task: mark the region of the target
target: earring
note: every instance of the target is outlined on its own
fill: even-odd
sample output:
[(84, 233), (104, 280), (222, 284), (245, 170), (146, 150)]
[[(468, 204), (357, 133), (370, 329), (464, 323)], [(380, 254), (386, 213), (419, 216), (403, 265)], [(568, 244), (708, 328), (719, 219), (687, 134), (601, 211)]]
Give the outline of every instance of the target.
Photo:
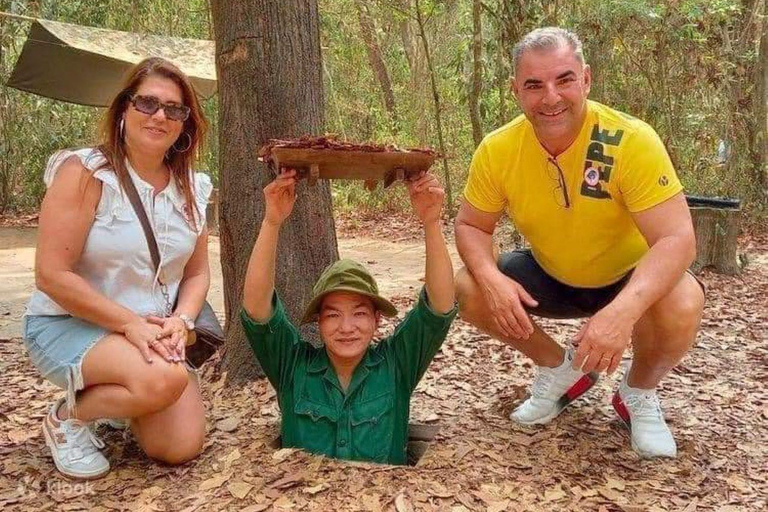
[(119, 131), (120, 139), (124, 139), (124, 118), (121, 118), (120, 122), (119, 123)]
[[(171, 147), (177, 152), (182, 153), (187, 151), (191, 148), (192, 144), (192, 138), (190, 134), (186, 132), (183, 132), (182, 135), (186, 135), (188, 140), (187, 144), (184, 148), (180, 148), (176, 147), (176, 143), (174, 143), (175, 144)], [(182, 137), (180, 136), (177, 140), (176, 142)]]

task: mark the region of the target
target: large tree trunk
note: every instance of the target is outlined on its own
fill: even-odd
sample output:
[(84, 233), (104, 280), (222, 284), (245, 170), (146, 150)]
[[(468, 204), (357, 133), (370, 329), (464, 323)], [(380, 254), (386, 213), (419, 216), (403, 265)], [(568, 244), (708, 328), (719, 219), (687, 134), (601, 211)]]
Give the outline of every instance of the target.
[[(227, 325), (225, 363), (230, 381), (237, 382), (252, 378), (260, 373), (244, 336), (239, 318), (242, 290), (247, 264), (264, 212), (262, 189), (273, 179), (270, 171), (256, 159), (258, 148), (270, 138), (283, 138), (322, 133), (324, 121), (318, 8), (316, 0), (258, 0), (240, 1), (212, 0), (212, 8), (216, 45), (216, 58), (220, 104), (219, 113), (220, 141), (221, 257)], [(291, 217), (282, 229), (278, 248), (276, 286), (291, 318), (298, 320), (302, 306), (308, 302), (313, 284), (324, 267), (338, 257), (328, 181), (322, 181), (312, 188), (301, 182), (297, 190), (298, 200)]]
[(481, 0), (473, 0), (473, 61), (472, 84), (469, 94), (469, 98), (470, 116), (475, 146), (479, 145), (483, 137), (483, 133), (482, 122), (479, 110), (479, 104), (482, 91), (482, 43), (481, 8), (482, 10)]
[(391, 120), (396, 120), (395, 99), (391, 82), (380, 48), (377, 38), (374, 22), (367, 5), (363, 0), (356, 0), (356, 6), (363, 40), (365, 44), (370, 65), (382, 92), (385, 107), (389, 115)]

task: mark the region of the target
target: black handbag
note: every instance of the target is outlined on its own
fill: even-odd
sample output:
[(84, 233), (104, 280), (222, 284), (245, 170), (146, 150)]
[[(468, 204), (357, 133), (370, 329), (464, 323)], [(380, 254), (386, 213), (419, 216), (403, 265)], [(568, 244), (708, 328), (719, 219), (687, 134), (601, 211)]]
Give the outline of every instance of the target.
[[(210, 304), (206, 299), (200, 312), (194, 322), (196, 327), (193, 332), (188, 333), (188, 337), (186, 353), (187, 362), (196, 368), (209, 359), (224, 342), (224, 332)], [(160, 266), (160, 255), (156, 239), (150, 223), (132, 178), (126, 174), (121, 181), (131, 204), (140, 222), (146, 238), (154, 268), (156, 273)]]

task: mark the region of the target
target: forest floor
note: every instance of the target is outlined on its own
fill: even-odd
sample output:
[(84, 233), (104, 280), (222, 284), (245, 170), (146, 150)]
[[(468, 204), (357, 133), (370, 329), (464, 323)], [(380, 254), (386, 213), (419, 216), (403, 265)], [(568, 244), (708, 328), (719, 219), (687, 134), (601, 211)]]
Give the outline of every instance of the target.
[[(765, 510), (768, 505), (768, 248), (767, 236), (743, 236), (739, 246), (749, 263), (740, 276), (728, 277), (705, 271), (701, 276), (709, 292), (698, 344), (661, 385), (660, 394), (668, 422), (679, 444), (677, 460), (642, 460), (631, 450), (628, 435), (609, 404), (619, 376), (602, 379), (595, 388), (550, 424), (535, 429), (516, 426), (507, 415), (524, 396), (535, 370), (523, 356), (456, 320), (443, 347), (417, 389), (412, 404), (412, 422), (439, 426), (438, 434), (416, 466), (398, 467), (342, 462), (274, 446), (279, 431), (279, 412), (273, 391), (265, 380), (234, 388), (225, 386), (226, 375), (214, 359), (201, 372), (209, 429), (204, 451), (198, 459), (179, 467), (160, 466), (145, 457), (129, 434), (100, 428), (113, 469), (104, 479), (78, 483), (59, 476), (52, 463), (39, 426), (51, 402), (63, 393), (39, 377), (28, 361), (20, 337), (20, 317), (32, 286), (36, 229), (19, 225), (0, 228), (0, 504), (3, 510), (150, 510), (159, 511), (230, 510), (255, 511), (412, 510), (562, 510), (635, 511)], [(414, 221), (398, 216), (386, 223), (347, 216), (338, 223), (340, 255), (356, 258), (370, 267), (385, 293), (404, 311), (414, 302), (423, 270), (423, 250)], [(210, 247), (214, 278), (210, 296), (215, 309), (222, 310), (218, 239), (212, 238)], [(542, 325), (564, 344), (578, 330), (578, 321), (542, 321)], [(388, 322), (380, 334), (389, 334), (395, 324)]]

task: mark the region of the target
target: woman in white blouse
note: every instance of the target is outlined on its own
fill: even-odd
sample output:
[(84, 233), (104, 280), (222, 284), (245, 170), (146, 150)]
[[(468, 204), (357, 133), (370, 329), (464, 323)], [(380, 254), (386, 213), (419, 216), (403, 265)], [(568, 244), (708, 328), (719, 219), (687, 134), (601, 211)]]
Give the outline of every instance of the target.
[[(212, 187), (208, 176), (191, 172), (193, 160), (204, 138), (207, 125), (190, 81), (177, 67), (164, 59), (150, 58), (136, 65), (106, 113), (99, 147), (60, 152), (51, 157), (44, 177), (48, 189), (40, 213), (36, 268), (36, 290), (30, 300), (24, 322), (24, 340), (33, 363), (45, 378), (67, 390), (67, 398), (55, 402), (43, 422), (44, 436), (59, 471), (74, 478), (96, 478), (109, 472), (109, 463), (100, 450), (104, 446), (88, 425), (99, 418), (126, 418), (137, 441), (148, 456), (175, 465), (198, 456), (205, 436), (204, 410), (197, 380), (184, 364), (184, 348), (188, 333), (203, 304), (210, 283), (204, 210)], [(160, 257), (159, 271), (155, 271), (148, 243), (138, 217), (125, 192), (124, 179), (134, 183), (157, 240)]]

